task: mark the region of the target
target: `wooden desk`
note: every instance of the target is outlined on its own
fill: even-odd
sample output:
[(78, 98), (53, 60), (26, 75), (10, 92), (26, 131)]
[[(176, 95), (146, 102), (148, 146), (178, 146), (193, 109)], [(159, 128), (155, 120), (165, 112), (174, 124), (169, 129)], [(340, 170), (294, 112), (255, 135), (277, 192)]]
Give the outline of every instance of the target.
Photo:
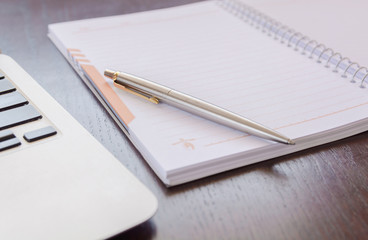
[(88, 89), (47, 37), (47, 25), (52, 23), (87, 18), (121, 14), (178, 5), (185, 3), (195, 2), (195, 0), (152, 0), (130, 1), (113, 0), (109, 1), (91, 0), (78, 1), (72, 0), (57, 1), (25, 0), (2, 0), (0, 6), (0, 46), (4, 53), (11, 56), (21, 65), (62, 105), (157, 196), (159, 203), (158, 212), (151, 220), (133, 229), (119, 235), (114, 239), (365, 239), (368, 235), (368, 132), (350, 138), (279, 158), (227, 172), (169, 189), (163, 185)]

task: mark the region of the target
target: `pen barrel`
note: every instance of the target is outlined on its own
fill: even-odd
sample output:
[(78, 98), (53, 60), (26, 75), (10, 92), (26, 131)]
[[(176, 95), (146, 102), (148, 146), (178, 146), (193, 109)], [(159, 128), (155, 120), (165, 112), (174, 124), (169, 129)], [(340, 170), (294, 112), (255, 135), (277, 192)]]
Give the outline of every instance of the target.
[(123, 85), (125, 85), (147, 93), (149, 95), (157, 96), (157, 97), (166, 95), (167, 93), (171, 91), (171, 89), (162, 85), (156, 83), (151, 81), (148, 81), (144, 79), (127, 73), (123, 73), (119, 72), (116, 81), (120, 82)]
[(225, 109), (191, 96), (139, 77), (125, 73), (116, 72), (109, 70), (105, 70), (105, 75), (113, 79), (122, 85), (135, 89), (143, 94), (157, 98), (162, 102), (172, 105), (186, 111), (226, 126), (262, 138), (287, 144), (293, 144), (291, 140), (279, 133), (269, 128)]
[(173, 90), (171, 90), (168, 94), (163, 96), (159, 97), (160, 100), (170, 105), (172, 105), (186, 111), (202, 117), (209, 120), (246, 133), (263, 138), (270, 140), (288, 144), (291, 142), (290, 139), (275, 131), (258, 123), (243, 117), (230, 111), (224, 109), (215, 105), (204, 101), (186, 94)]

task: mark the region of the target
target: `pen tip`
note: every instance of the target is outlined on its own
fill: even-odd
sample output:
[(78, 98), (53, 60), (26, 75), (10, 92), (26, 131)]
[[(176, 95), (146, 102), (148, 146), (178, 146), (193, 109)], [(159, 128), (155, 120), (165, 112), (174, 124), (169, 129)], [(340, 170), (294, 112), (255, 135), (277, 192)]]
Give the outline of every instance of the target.
[(290, 139), (288, 139), (287, 142), (289, 145), (295, 145), (295, 142)]

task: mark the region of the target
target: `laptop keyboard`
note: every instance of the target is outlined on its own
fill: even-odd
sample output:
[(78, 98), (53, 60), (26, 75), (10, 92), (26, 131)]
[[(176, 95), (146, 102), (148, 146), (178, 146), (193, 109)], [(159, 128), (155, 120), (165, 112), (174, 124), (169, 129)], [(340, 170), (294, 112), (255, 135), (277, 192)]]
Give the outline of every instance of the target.
[[(42, 116), (42, 115), (17, 89), (12, 82), (1, 73), (0, 74), (0, 152), (1, 152), (18, 147), (27, 143), (32, 143), (52, 136), (57, 134), (57, 132), (50, 122)], [(22, 127), (25, 125), (36, 121), (41, 122), (28, 127)]]

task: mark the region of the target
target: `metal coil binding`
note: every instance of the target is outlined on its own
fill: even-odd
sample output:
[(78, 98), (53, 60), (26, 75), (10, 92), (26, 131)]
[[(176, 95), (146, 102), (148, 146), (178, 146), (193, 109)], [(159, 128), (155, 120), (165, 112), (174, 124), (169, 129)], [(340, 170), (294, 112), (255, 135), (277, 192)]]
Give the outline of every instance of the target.
[(307, 53), (305, 52), (308, 47), (308, 46), (312, 46), (312, 44), (316, 44), (316, 47), (318, 45), (317, 41), (313, 40), (309, 40), (305, 45), (303, 49), (302, 54), (304, 55)]
[(299, 38), (295, 45), (295, 46), (294, 50), (297, 51), (298, 51), (299, 47), (298, 49), (299, 46), (299, 43), (304, 40), (308, 40), (309, 38), (306, 36), (302, 36), (304, 37)]
[(338, 72), (338, 68), (340, 65), (340, 63), (345, 62), (343, 61), (347, 60), (347, 64), (351, 63), (351, 60), (349, 58), (345, 57), (344, 57), (340, 59), (336, 65), (334, 70), (332, 71), (337, 73)]
[(363, 69), (367, 70), (365, 71), (368, 72), (368, 69), (367, 68), (363, 66), (363, 67), (358, 68), (355, 72), (350, 82), (355, 83), (355, 80), (354, 79), (357, 73), (361, 71)]
[(334, 53), (334, 51), (330, 48), (326, 48), (325, 50), (321, 51), (321, 52), (318, 57), (317, 62), (319, 63), (323, 62), (321, 61), (321, 57), (322, 57), (324, 53), (326, 53), (330, 51), (331, 53), (331, 57)]
[(344, 72), (341, 76), (341, 77), (346, 78), (347, 78), (347, 74), (346, 76), (347, 71), (352, 67), (350, 66), (357, 65), (358, 69), (360, 67), (359, 64), (355, 63), (357, 62), (353, 62), (349, 64), (344, 71)]
[(326, 48), (324, 44), (319, 44), (315, 46), (311, 52), (310, 56), (309, 57), (309, 58), (313, 58), (313, 55), (316, 49), (321, 48), (325, 49), (323, 50), (323, 52)]
[(363, 78), (360, 85), (361, 88), (365, 88), (364, 84), (366, 77), (367, 79), (368, 73), (368, 71), (365, 76)]
[(279, 42), (284, 43), (284, 39), (288, 36), (286, 35), (290, 33), (291, 36), (295, 31), (293, 29), (287, 28), (287, 30), (282, 34), (281, 41)]
[(328, 58), (328, 59), (325, 65), (326, 69), (327, 68), (331, 67), (329, 65), (330, 60), (336, 56), (339, 56), (341, 61), (342, 57), (343, 58), (341, 54), (337, 52), (333, 54)]
[(288, 29), (285, 25), (281, 25), (280, 28), (279, 26), (275, 32), (275, 38), (274, 36), (275, 40), (278, 40), (279, 33), (280, 31), (280, 35), (281, 34), (280, 30), (281, 32), (284, 28), (286, 32), (286, 29)]
[[(360, 85), (361, 88), (365, 88), (366, 78), (368, 82), (368, 68), (361, 66), (357, 63), (352, 61), (348, 58), (343, 56), (339, 53), (330, 48), (329, 48), (306, 36), (273, 19), (257, 10), (237, 0), (217, 0), (217, 3), (226, 10), (246, 22), (270, 36), (282, 43), (287, 42), (287, 46), (290, 47), (294, 46), (295, 51), (302, 49), (301, 54), (305, 55), (307, 51), (310, 52), (309, 57), (310, 59), (317, 55), (317, 62), (321, 63), (325, 61), (325, 67), (329, 68), (331, 64), (335, 65), (333, 72), (338, 72), (339, 69), (344, 69), (343, 74), (340, 76), (346, 79), (348, 74), (352, 76), (350, 82), (355, 83), (355, 79), (360, 77), (362, 79)], [(356, 68), (352, 67), (356, 64)], [(361, 72), (365, 69), (365, 73)]]
[(291, 42), (293, 38), (293, 37), (304, 36), (302, 34), (298, 32), (293, 32), (295, 33), (291, 34), (288, 40), (288, 42), (287, 46), (290, 47), (292, 46)]

